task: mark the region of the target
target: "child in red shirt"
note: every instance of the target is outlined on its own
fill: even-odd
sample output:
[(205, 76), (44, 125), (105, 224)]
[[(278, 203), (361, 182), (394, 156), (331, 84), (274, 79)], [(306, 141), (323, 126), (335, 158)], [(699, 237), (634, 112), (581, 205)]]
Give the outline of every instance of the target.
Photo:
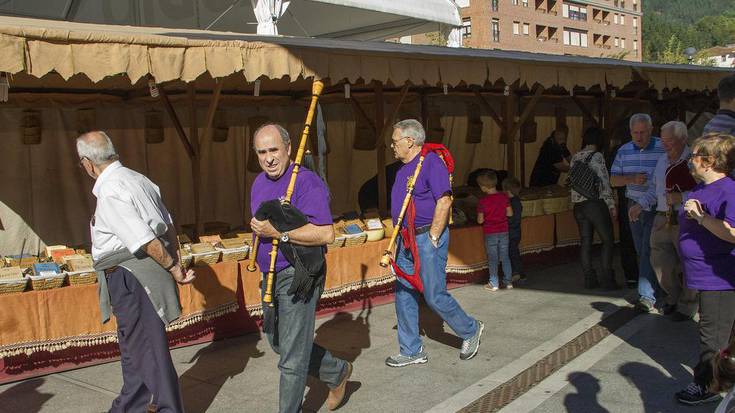
[(479, 201), (477, 209), (477, 222), (483, 225), (483, 232), (485, 236), (485, 245), (488, 258), (488, 263), (490, 276), (489, 281), (485, 288), (491, 291), (498, 291), (498, 264), (502, 262), (503, 276), (503, 283), (507, 289), (512, 289), (512, 272), (509, 254), (509, 233), (508, 218), (513, 215), (509, 197), (506, 193), (497, 190), (497, 175), (492, 171), (486, 171), (478, 176), (477, 181), (482, 191), (488, 194)]

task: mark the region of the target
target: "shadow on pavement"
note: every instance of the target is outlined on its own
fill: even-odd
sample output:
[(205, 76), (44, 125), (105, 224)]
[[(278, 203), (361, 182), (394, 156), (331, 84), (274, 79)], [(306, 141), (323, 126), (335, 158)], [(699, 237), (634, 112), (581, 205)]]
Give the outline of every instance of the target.
[(596, 398), (600, 392), (601, 388), (599, 380), (591, 374), (584, 372), (577, 372), (569, 374), (568, 382), (576, 388), (576, 393), (569, 394), (565, 396), (564, 403), (567, 412), (572, 413), (609, 413), (609, 411), (601, 406)]
[(46, 381), (43, 379), (31, 379), (33, 380), (24, 381), (17, 384), (0, 393), (0, 411), (11, 411), (29, 413), (34, 413), (39, 412), (45, 403), (55, 395), (41, 392), (37, 389)]

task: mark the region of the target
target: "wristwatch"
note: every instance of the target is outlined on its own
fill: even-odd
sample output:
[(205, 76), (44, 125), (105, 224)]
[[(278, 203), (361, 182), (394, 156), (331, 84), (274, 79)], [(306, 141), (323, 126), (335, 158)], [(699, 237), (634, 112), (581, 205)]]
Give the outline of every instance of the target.
[(289, 242), (290, 238), (288, 232), (283, 232), (280, 237), (280, 241), (285, 243)]

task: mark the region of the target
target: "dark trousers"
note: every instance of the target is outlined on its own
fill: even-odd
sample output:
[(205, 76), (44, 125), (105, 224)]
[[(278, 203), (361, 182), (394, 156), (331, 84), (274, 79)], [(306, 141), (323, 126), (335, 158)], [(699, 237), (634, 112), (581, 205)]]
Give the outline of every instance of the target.
[(618, 205), (617, 209), (618, 213), (619, 235), (619, 244), (621, 261), (621, 265), (623, 269), (626, 281), (634, 283), (638, 282), (638, 257), (635, 248), (628, 215), (628, 204), (625, 195), (625, 188), (618, 190)]
[[(276, 274), (273, 293), (277, 314), (276, 331), (264, 334), (273, 350), (279, 357), (278, 367), (280, 371), (279, 392), (279, 413), (294, 413), (302, 411), (302, 403), (308, 375), (318, 379), (334, 389), (341, 383), (347, 370), (347, 363), (333, 355), (324, 348), (314, 342), (316, 309), (321, 293), (321, 287), (314, 288), (308, 301), (294, 301), (294, 295), (287, 295), (294, 276), (294, 267), (287, 267)], [(265, 277), (263, 277), (263, 291), (265, 291)]]
[(117, 332), (121, 357), (121, 363), (123, 378), (123, 386), (119, 395), (113, 402), (110, 412), (146, 412), (150, 403), (155, 405), (158, 412), (184, 412), (183, 404), (179, 387), (178, 376), (174, 368), (168, 347), (168, 342), (163, 322), (156, 312), (145, 290), (132, 273), (122, 267), (118, 268), (106, 277), (113, 310), (118, 326)]
[(611, 218), (608, 207), (602, 199), (583, 201), (574, 205), (573, 211), (575, 219), (578, 225), (581, 241), (580, 257), (584, 274), (589, 275), (595, 273), (591, 261), (591, 252), (594, 232), (597, 232), (602, 242), (601, 266), (602, 268), (601, 280), (610, 281), (614, 279), (614, 275), (612, 269), (612, 258), (614, 246), (614, 238)]
[(522, 264), (521, 256), (519, 248), (520, 241), (521, 239), (520, 234), (513, 233), (509, 233), (509, 255), (511, 263), (511, 267), (514, 273), (512, 274), (525, 275)]
[(700, 319), (699, 324), (700, 346), (700, 355), (698, 364), (694, 367), (694, 382), (702, 386), (708, 386), (712, 380), (713, 374), (711, 360), (719, 350), (728, 346), (735, 316), (735, 290), (725, 291), (699, 291), (699, 309)]

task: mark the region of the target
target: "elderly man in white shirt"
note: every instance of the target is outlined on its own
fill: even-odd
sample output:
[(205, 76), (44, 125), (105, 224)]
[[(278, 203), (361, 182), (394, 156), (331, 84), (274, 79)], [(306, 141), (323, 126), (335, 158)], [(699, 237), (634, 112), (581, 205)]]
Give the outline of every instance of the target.
[(90, 177), (96, 180), (92, 191), (97, 199), (95, 214), (91, 221), (92, 253), (95, 268), (98, 272), (101, 311), (103, 324), (110, 319), (110, 308), (116, 317), (123, 378), (123, 386), (119, 395), (113, 402), (110, 412), (184, 412), (177, 374), (171, 360), (165, 326), (180, 316), (180, 305), (175, 282), (186, 283), (193, 281), (195, 275), (181, 266), (177, 249), (176, 232), (169, 213), (161, 199), (159, 188), (144, 176), (123, 166), (119, 161), (111, 140), (103, 131), (84, 133), (76, 142), (80, 163)]
[(688, 161), (691, 156), (691, 151), (687, 144), (688, 134), (686, 124), (679, 121), (670, 121), (661, 127), (661, 142), (666, 152), (657, 162), (653, 177), (653, 182), (645, 196), (649, 205), (656, 205), (656, 214), (650, 240), (650, 262), (660, 285), (667, 295), (663, 310), (664, 314), (670, 314), (674, 321), (683, 321), (691, 319), (697, 310), (697, 292), (687, 288), (684, 281), (683, 270), (679, 256), (679, 226), (676, 218), (684, 195), (694, 186), (695, 182), (688, 170)]

